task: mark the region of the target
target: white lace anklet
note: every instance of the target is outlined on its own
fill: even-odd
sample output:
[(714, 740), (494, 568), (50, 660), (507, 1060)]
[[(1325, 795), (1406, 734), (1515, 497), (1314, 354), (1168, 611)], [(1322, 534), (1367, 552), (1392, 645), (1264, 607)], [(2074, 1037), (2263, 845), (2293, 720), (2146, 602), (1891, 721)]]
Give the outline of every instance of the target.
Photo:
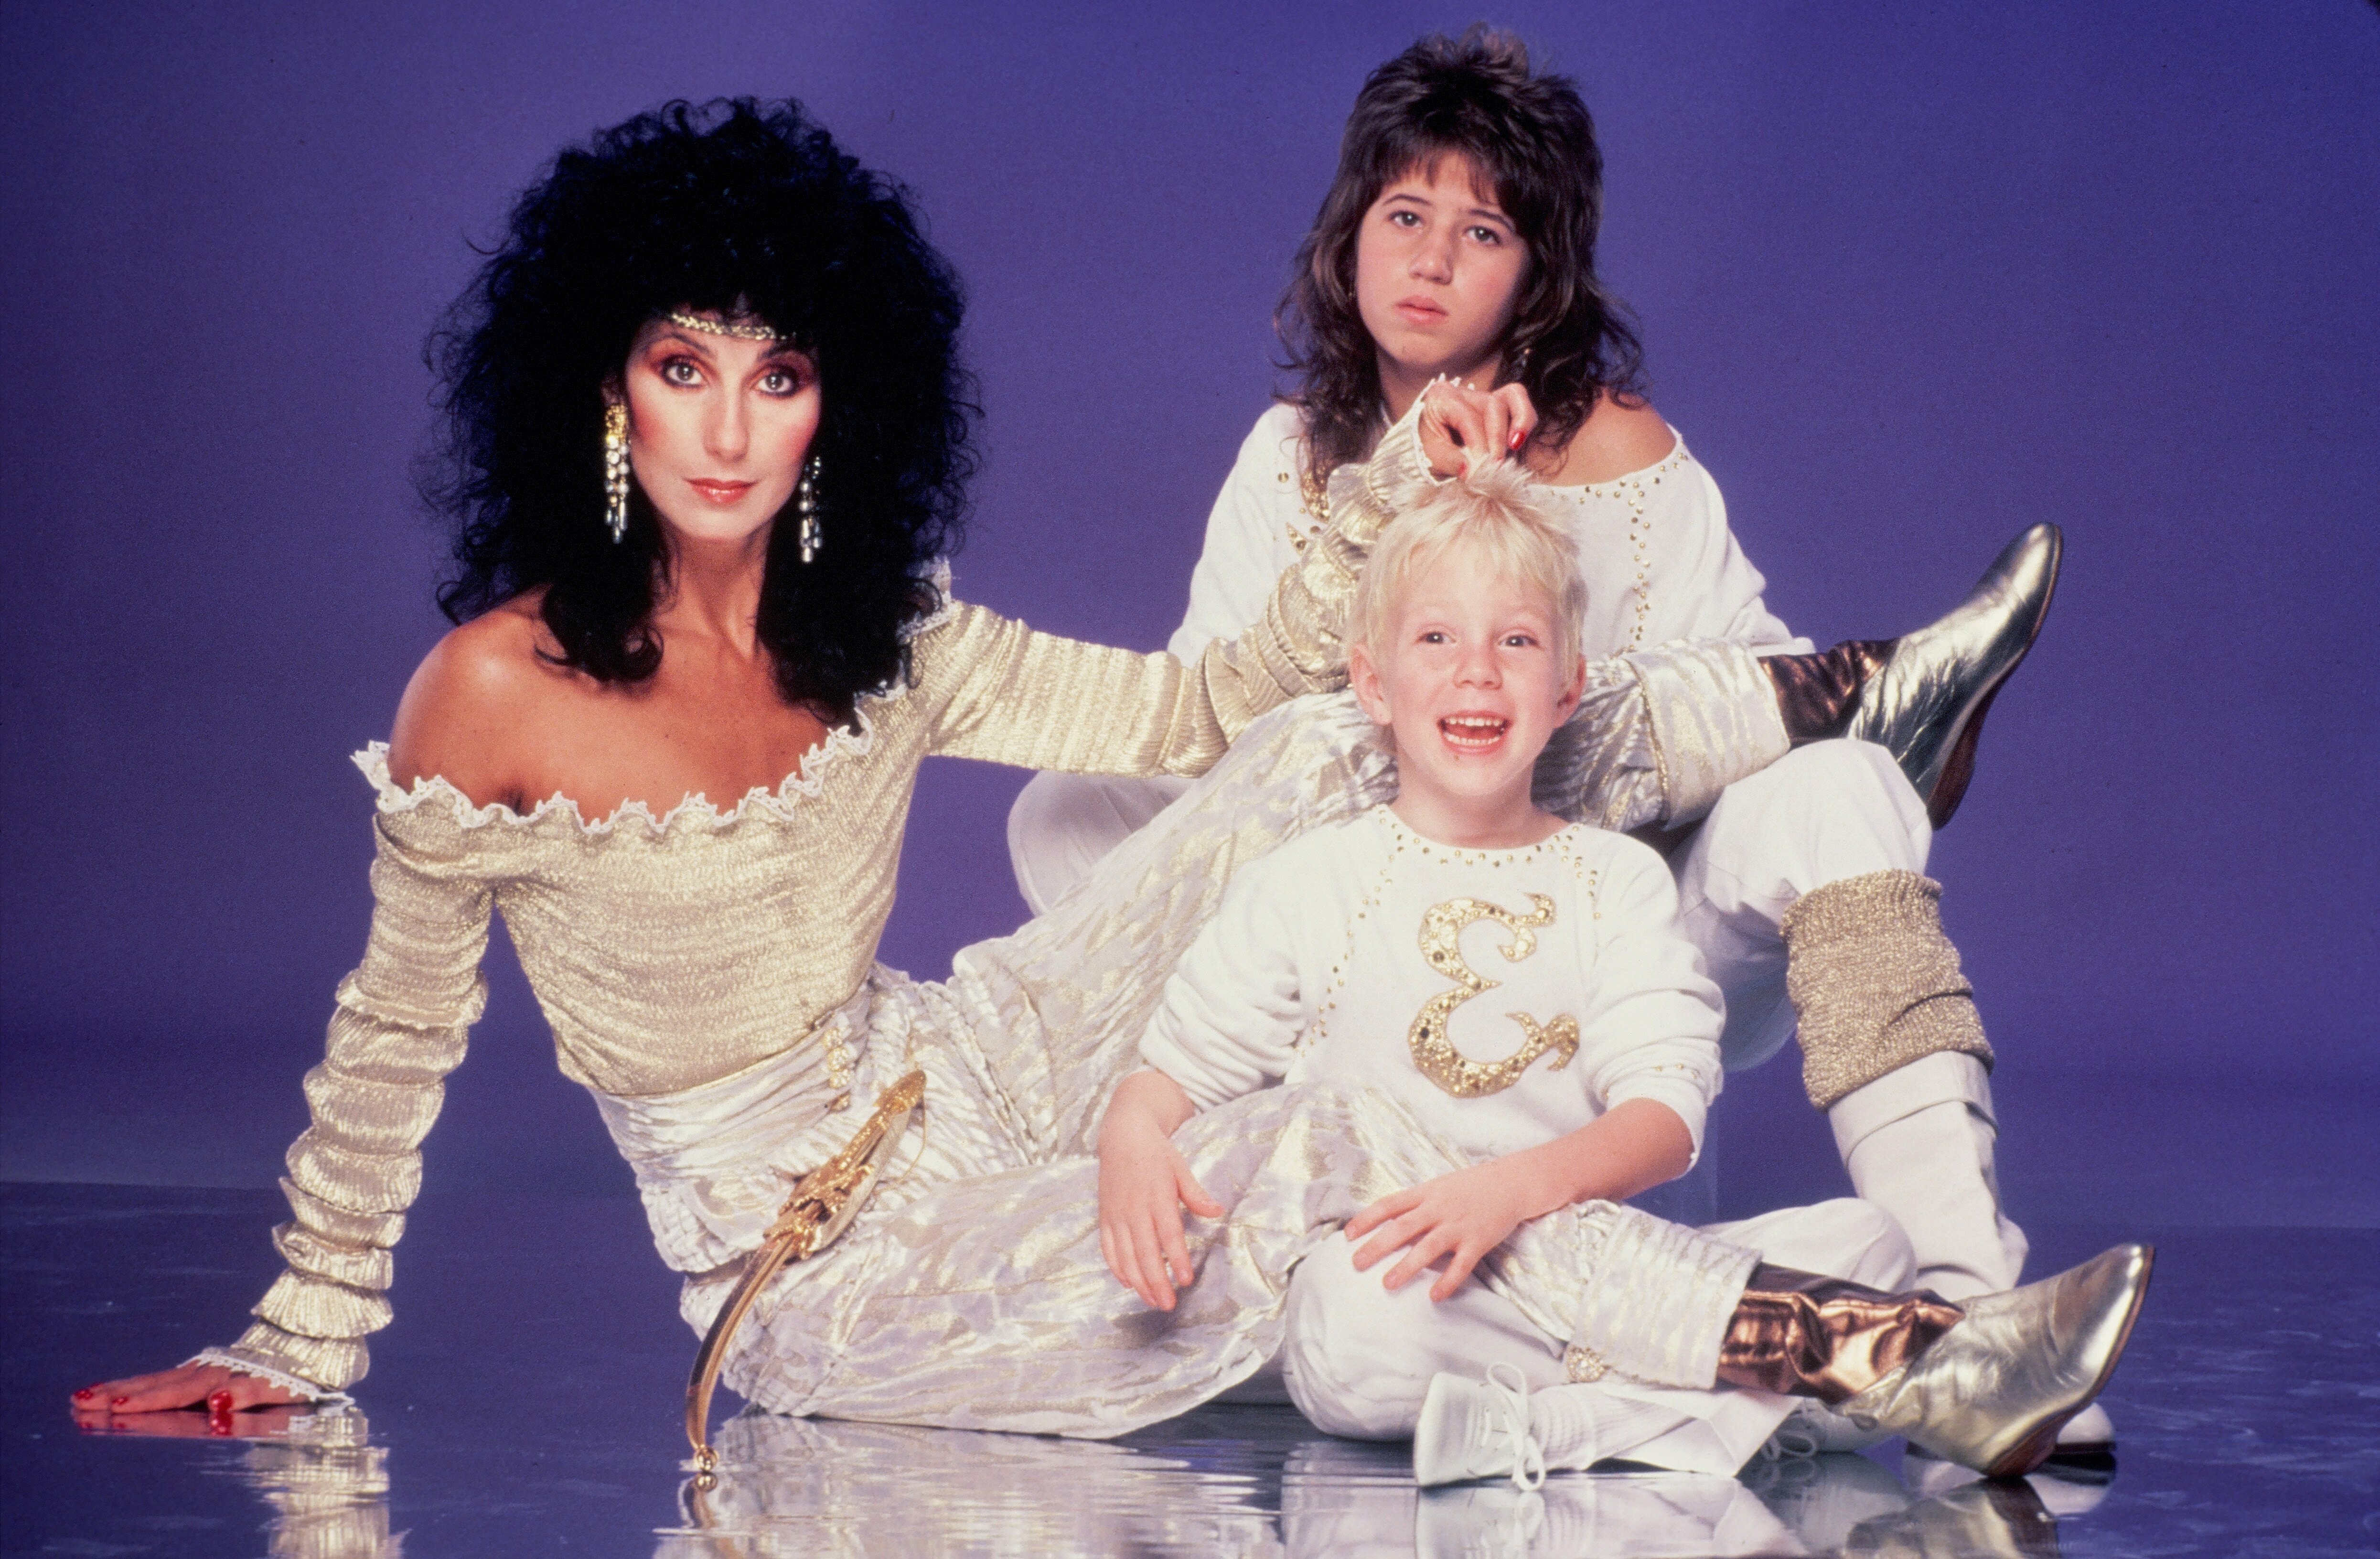
[(343, 1407), (351, 1405), (353, 1399), (344, 1392), (329, 1390), (296, 1375), (253, 1361), (221, 1348), (208, 1347), (184, 1361), (185, 1366), (217, 1366), (239, 1374), (261, 1379), (317, 1407)]

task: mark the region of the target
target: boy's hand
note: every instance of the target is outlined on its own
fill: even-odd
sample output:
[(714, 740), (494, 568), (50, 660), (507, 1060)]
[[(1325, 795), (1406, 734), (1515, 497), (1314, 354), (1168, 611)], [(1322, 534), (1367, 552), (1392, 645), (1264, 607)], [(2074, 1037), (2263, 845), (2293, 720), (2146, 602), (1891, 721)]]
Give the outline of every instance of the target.
[(1394, 1291), (1441, 1258), (1448, 1258), (1446, 1270), (1429, 1290), (1432, 1300), (1451, 1298), (1483, 1256), (1506, 1240), (1520, 1224), (1543, 1212), (1522, 1167), (1507, 1157), (1475, 1165), (1380, 1198), (1346, 1224), (1345, 1234), (1352, 1240), (1372, 1236), (1354, 1255), (1354, 1267), (1363, 1272), (1401, 1248), (1406, 1253), (1384, 1277), (1384, 1287)]
[(1099, 1220), (1102, 1255), (1115, 1276), (1156, 1309), (1172, 1310), (1178, 1287), (1186, 1287), (1194, 1278), (1181, 1213), (1184, 1207), (1203, 1218), (1221, 1218), (1226, 1211), (1203, 1190), (1170, 1138), (1170, 1130), (1191, 1114), (1189, 1101), (1171, 1079), (1150, 1070), (1128, 1078), (1111, 1104), (1099, 1132)]

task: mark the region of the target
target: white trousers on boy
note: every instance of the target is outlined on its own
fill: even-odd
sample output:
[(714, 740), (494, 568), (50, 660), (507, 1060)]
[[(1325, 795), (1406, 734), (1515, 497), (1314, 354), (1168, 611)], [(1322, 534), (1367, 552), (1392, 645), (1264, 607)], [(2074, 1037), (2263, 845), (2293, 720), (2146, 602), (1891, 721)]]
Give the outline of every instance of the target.
[[(1342, 1236), (1327, 1240), (1298, 1264), (1290, 1282), (1281, 1367), (1286, 1394), (1318, 1428), (1357, 1439), (1398, 1440), (1412, 1434), (1430, 1380), (1441, 1370), (1476, 1380), (1495, 1362), (1519, 1368), (1533, 1393), (1561, 1391), (1587, 1408), (1595, 1426), (1593, 1442), (1563, 1460), (1571, 1468), (1614, 1457), (1675, 1470), (1732, 1476), (1776, 1430), (1793, 1404), (1791, 1397), (1726, 1386), (1703, 1391), (1636, 1385), (1614, 1375), (1588, 1385), (1568, 1382), (1563, 1365), (1564, 1344), (1531, 1323), (1512, 1303), (1473, 1280), (1445, 1302), (1432, 1301), (1427, 1274), (1390, 1293), (1381, 1281), (1392, 1261), (1358, 1273), (1352, 1264), (1357, 1244)], [(1767, 1261), (1890, 1290), (1905, 1288), (1913, 1271), (1909, 1243), (1889, 1217), (1864, 1200), (1842, 1199), (1706, 1228), (1704, 1232), (1760, 1252)]]

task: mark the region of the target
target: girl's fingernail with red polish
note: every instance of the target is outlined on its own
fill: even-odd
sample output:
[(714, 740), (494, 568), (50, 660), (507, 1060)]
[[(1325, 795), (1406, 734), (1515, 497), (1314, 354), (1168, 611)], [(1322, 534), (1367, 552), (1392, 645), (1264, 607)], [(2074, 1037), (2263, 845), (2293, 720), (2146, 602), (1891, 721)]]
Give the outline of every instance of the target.
[(95, 1396), (96, 1387), (85, 1387), (74, 1393), (74, 1400), (82, 1401), (88, 1400)]
[(230, 1414), (234, 1409), (232, 1395), (226, 1388), (210, 1395), (207, 1399), (207, 1407), (210, 1413), (220, 1416)]
[(120, 1407), (129, 1402), (129, 1397), (126, 1395), (118, 1395), (112, 1398), (110, 1402), (110, 1407)]
[(1522, 431), (1516, 429), (1512, 432), (1508, 441), (1508, 452), (1517, 452), (1526, 441), (1526, 434)]

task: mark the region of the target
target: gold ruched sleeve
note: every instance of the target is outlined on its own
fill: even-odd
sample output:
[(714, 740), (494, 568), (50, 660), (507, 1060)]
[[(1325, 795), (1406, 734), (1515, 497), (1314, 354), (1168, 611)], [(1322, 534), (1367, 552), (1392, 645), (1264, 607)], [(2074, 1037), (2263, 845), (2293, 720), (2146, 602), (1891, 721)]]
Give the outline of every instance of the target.
[(1040, 633), (978, 608), (958, 607), (935, 659), (948, 676), (935, 751), (1038, 769), (1129, 775), (1202, 774), (1253, 717), (1298, 695), (1336, 690), (1345, 684), (1345, 630), (1358, 576), (1374, 541), (1390, 518), (1417, 500), (1431, 481), (1417, 432), (1419, 401), (1384, 435), (1366, 463), (1340, 468), (1330, 482), (1330, 522), (1280, 578), (1261, 618), (1234, 639), (1211, 642), (1194, 664), (1093, 645)]
[(294, 1215), (273, 1237), (288, 1268), (253, 1309), (258, 1321), (230, 1348), (211, 1349), (200, 1358), (339, 1391), (365, 1374), (369, 1360), (364, 1337), (390, 1321), (391, 1252), (421, 1180), (419, 1147), (443, 1103), (443, 1079), (463, 1058), (468, 1029), (483, 1010), (485, 989), (479, 968), (487, 944), (492, 899), (487, 886), (466, 872), (462, 848), (407, 844), (382, 817), (370, 878), (376, 906), (364, 960), (338, 987), (323, 1059), (303, 1079), (312, 1122), (288, 1151), (283, 1188)]

